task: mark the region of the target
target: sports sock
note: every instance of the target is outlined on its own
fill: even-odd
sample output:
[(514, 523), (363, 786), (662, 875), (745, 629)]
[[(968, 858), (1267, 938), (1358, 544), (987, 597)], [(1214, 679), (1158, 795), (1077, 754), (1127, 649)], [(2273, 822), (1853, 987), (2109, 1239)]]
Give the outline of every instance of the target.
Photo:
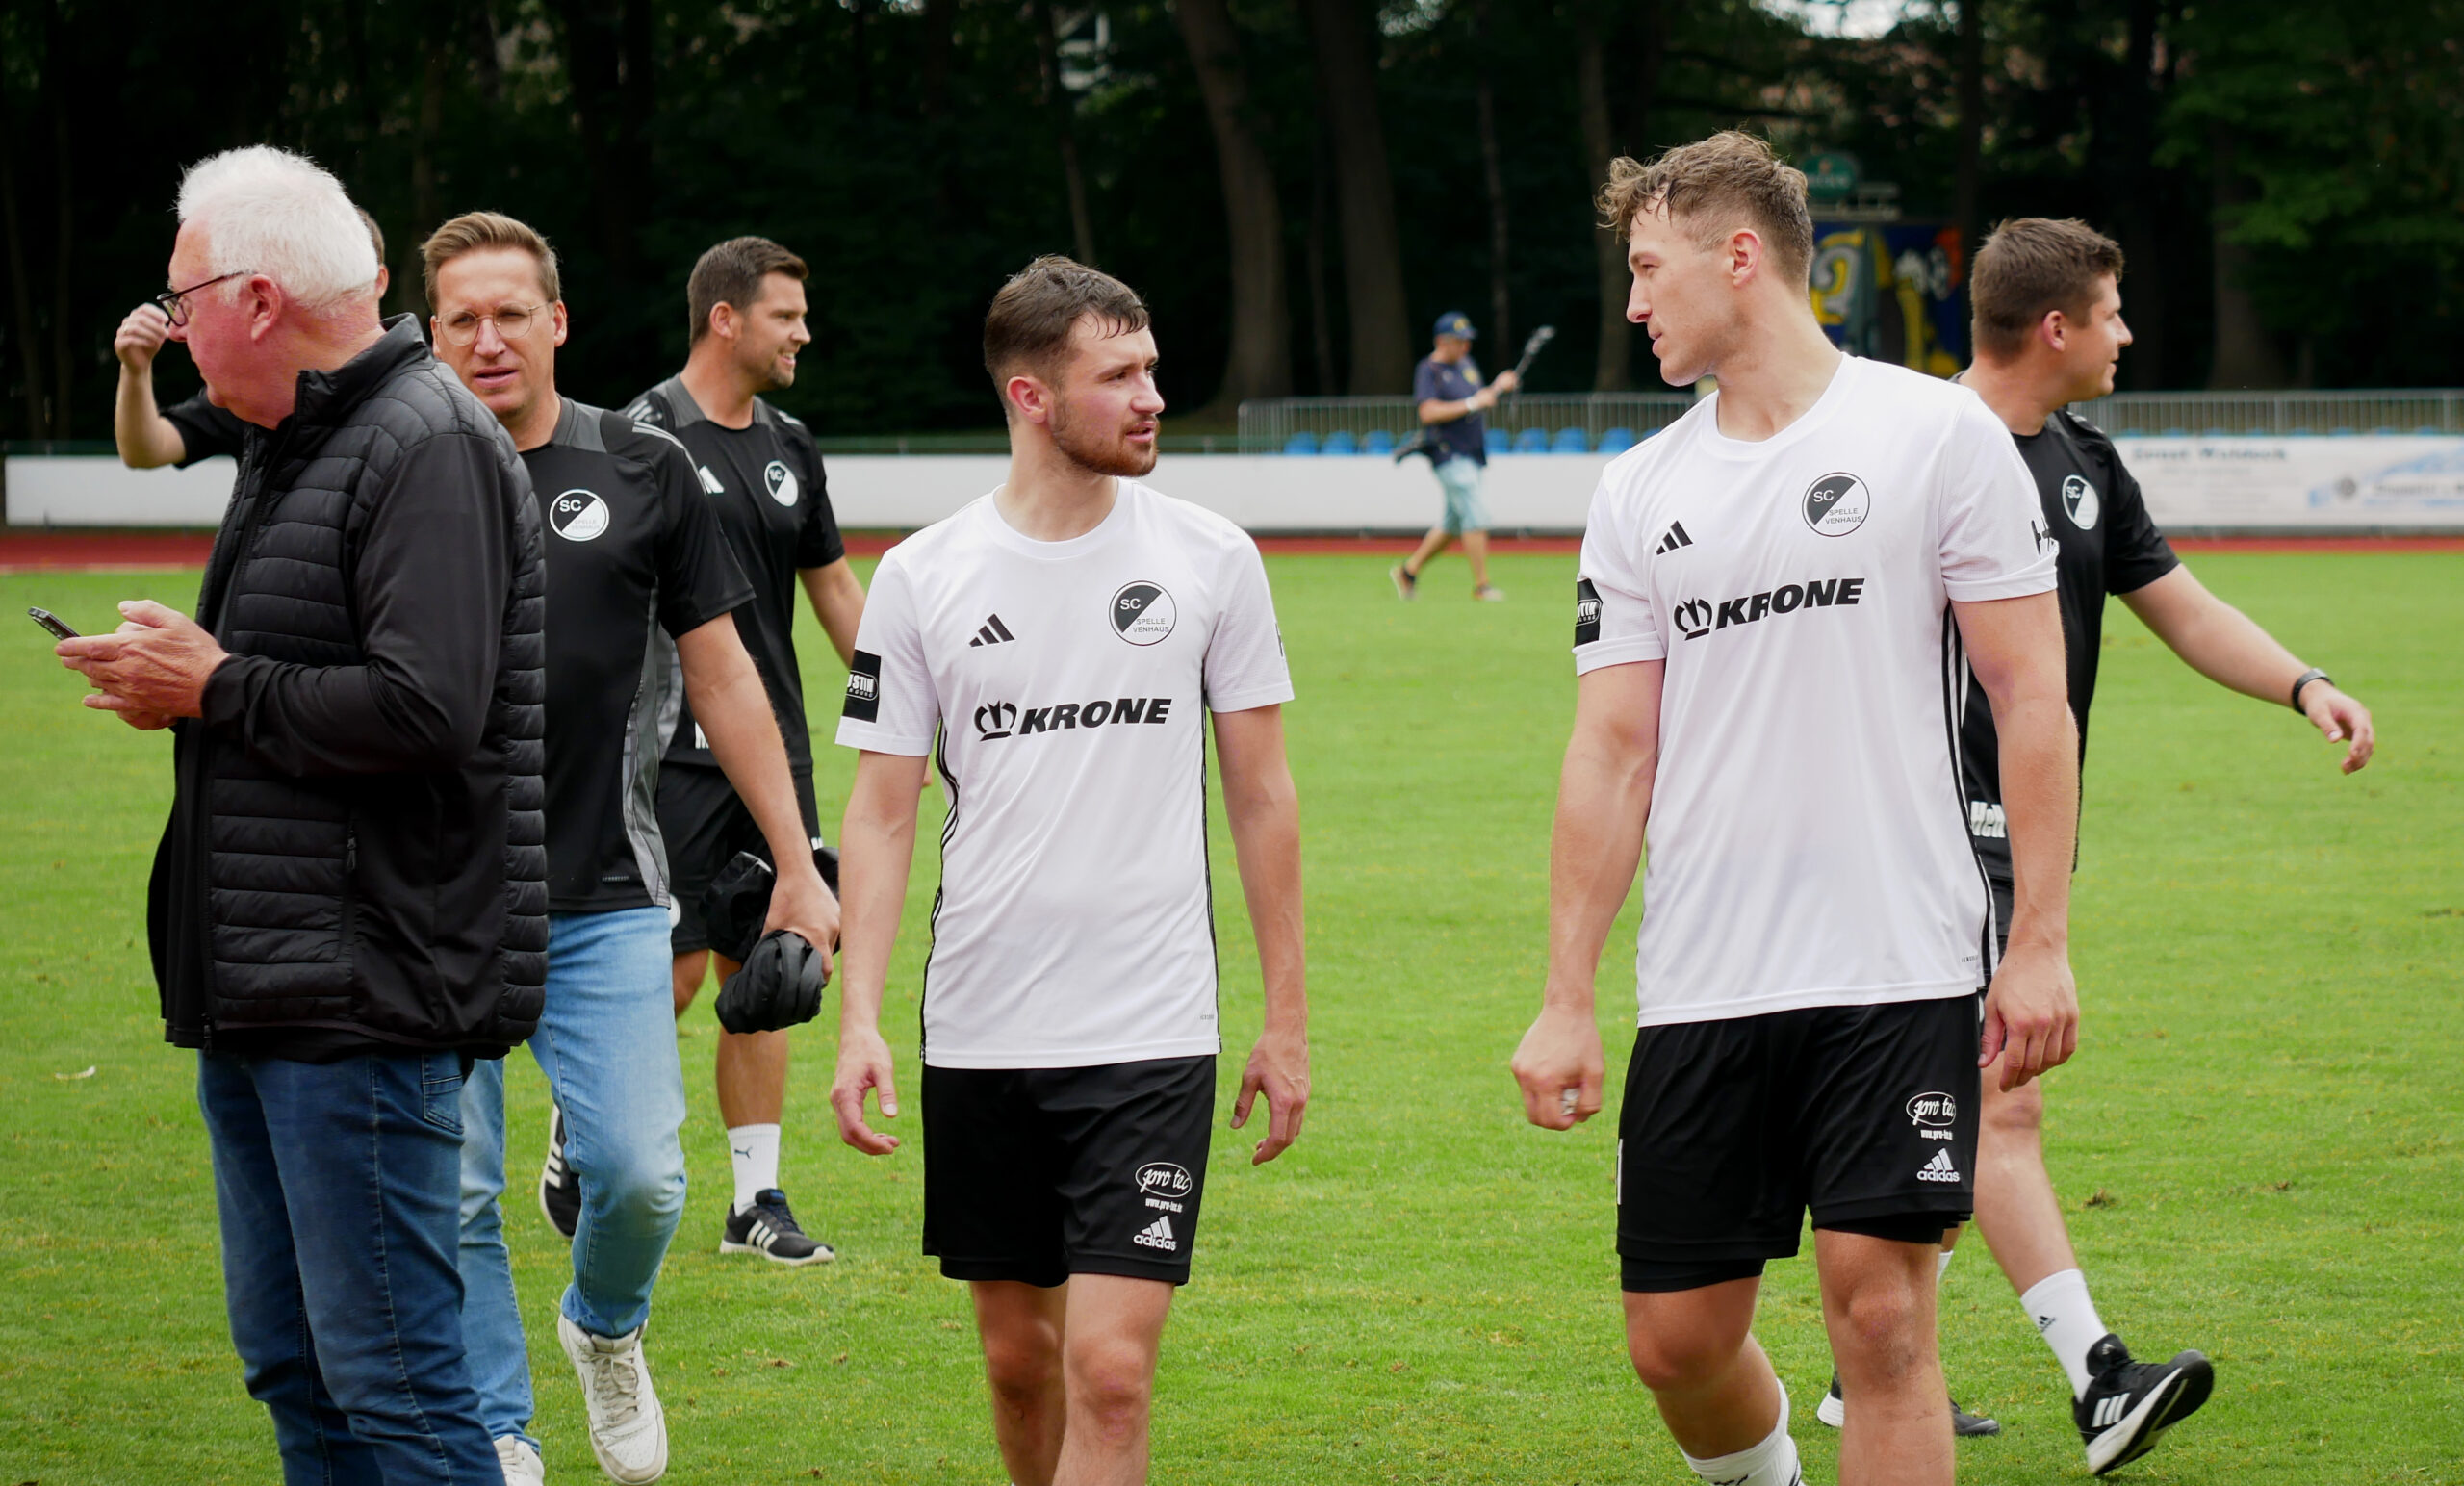
[(1685, 1454), (1686, 1463), (1702, 1480), (1724, 1486), (1793, 1486), (1799, 1479), (1799, 1455), (1788, 1431), (1789, 1406), (1783, 1388), (1778, 1421), (1770, 1436), (1746, 1449), (1717, 1458), (1700, 1459)]
[(750, 1208), (760, 1191), (777, 1187), (782, 1127), (775, 1123), (730, 1126), (727, 1133), (732, 1158), (734, 1182), (733, 1212), (740, 1213)]
[(2092, 1378), (2086, 1363), (2091, 1348), (2109, 1332), (2097, 1314), (2081, 1270), (2074, 1268), (2056, 1272), (2040, 1281), (2020, 1296), (2021, 1303), (2068, 1375), (2075, 1399), (2084, 1396)]
[(1944, 1249), (1938, 1252), (1938, 1285), (1946, 1272), (1951, 1264), (1956, 1250)]

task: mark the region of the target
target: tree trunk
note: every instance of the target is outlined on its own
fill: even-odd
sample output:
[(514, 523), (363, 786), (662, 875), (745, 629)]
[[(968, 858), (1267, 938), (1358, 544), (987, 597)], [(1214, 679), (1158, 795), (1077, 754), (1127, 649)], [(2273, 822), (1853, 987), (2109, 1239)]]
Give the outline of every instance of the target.
[(1981, 201), (1981, 147), (1983, 121), (1982, 0), (1959, 0), (1956, 49), (1957, 149), (1955, 174), (1955, 212), (1961, 250), (1964, 258), (1971, 260), (1982, 239)]
[(1178, 0), (1173, 8), (1205, 100), (1217, 148), (1227, 232), (1231, 284), (1231, 333), (1225, 367), (1212, 407), (1229, 413), (1245, 398), (1287, 396), (1292, 388), (1283, 233), (1276, 184), (1271, 165), (1251, 125), (1247, 82), (1226, 0)]
[(26, 403), (26, 436), (31, 439), (43, 438), (47, 421), (43, 364), (38, 346), (16, 169), (16, 151), (0, 148), (0, 218), (5, 219), (8, 263), (11, 276), (13, 336), (20, 357), (22, 388)]
[[(412, 161), (412, 186), (414, 219), (422, 231), (432, 231), (441, 221), (435, 153), (440, 131), (449, 59), (449, 48), (441, 38), (432, 38), (426, 48)], [(418, 231), (402, 243), (402, 269), (394, 275), (393, 296), (397, 310), (417, 310), (424, 301), (424, 255)]]
[(2240, 208), (2255, 196), (2255, 191), (2239, 172), (2231, 132), (2220, 125), (2211, 130), (2212, 197), (2211, 236), (2213, 252), (2215, 344), (2208, 385), (2211, 390), (2283, 388), (2286, 384), (2286, 371), (2280, 350), (2261, 320), (2255, 298), (2246, 286), (2253, 255), (2230, 236), (2240, 220)]
[(1331, 172), (1321, 110), (1320, 126), (1313, 143), (1312, 194), (1305, 247), (1305, 265), (1309, 291), (1317, 396), (1334, 396), (1339, 385), (1326, 276), (1327, 221), (1331, 204)]
[(1502, 346), (1511, 343), (1508, 208), (1502, 167), (1502, 153), (1496, 115), (1494, 72), (1489, 42), (1490, 0), (1477, 0), (1474, 13), (1474, 42), (1480, 60), (1476, 90), (1478, 134), (1490, 214), (1490, 327), (1493, 344)]
[[(1597, 296), (1597, 345), (1593, 391), (1619, 392), (1629, 387), (1631, 356), (1631, 327), (1626, 317), (1630, 279), (1620, 234), (1595, 220), (1592, 225)], [(1605, 82), (1605, 48), (1600, 19), (1593, 5), (1581, 4), (1576, 10), (1578, 106), (1585, 146), (1588, 191), (1594, 197), (1605, 183), (1614, 148)], [(1596, 217), (1587, 200), (1586, 215)]]
[[(559, 0), (567, 77), (573, 93), (600, 240), (598, 245), (619, 286), (631, 287), (637, 280), (638, 258), (634, 223), (646, 215), (637, 195), (651, 179), (635, 147), (639, 120), (627, 117), (632, 88), (628, 87), (626, 61), (619, 46), (619, 31), (630, 32), (631, 15), (612, 19), (588, 0)], [(647, 13), (648, 0), (631, 0), (626, 11)], [(637, 86), (647, 87), (647, 65)]]
[(919, 72), (919, 112), (929, 129), (943, 122), (948, 103), (948, 85), (955, 37), (955, 21), (958, 0), (923, 0), (924, 33)]
[(1032, 10), (1040, 66), (1043, 97), (1055, 129), (1064, 174), (1075, 256), (1083, 265), (1095, 266), (1095, 250), (1086, 184), (1074, 134), (1074, 104), (1060, 75), (1057, 39), (1049, 0), (1033, 0)]
[(70, 438), (74, 384), (74, 320), (70, 295), (75, 245), (75, 208), (67, 48), (63, 38), (62, 7), (56, 2), (48, 8), (45, 29), (46, 43), (45, 89), (50, 100), (55, 150), (55, 233), (53, 269), (51, 415), (48, 438), (64, 441)]
[(1409, 390), (1413, 362), (1394, 193), (1377, 100), (1377, 35), (1372, 14), (1356, 0), (1304, 0), (1325, 118), (1331, 137), (1338, 212), (1342, 230), (1347, 306), (1350, 331), (1349, 391), (1354, 395), (1398, 394)]
[(2169, 234), (2164, 231), (2156, 196), (2160, 181), (2151, 161), (2160, 98), (2154, 65), (2159, 0), (2130, 0), (2124, 67), (2125, 84), (2115, 102), (2116, 146), (2104, 154), (2115, 189), (2111, 198), (2117, 237), (2125, 253), (2125, 318), (2134, 334), (2134, 345), (2121, 363), (2122, 386), (2133, 391), (2167, 386), (2169, 306), (2166, 290)]

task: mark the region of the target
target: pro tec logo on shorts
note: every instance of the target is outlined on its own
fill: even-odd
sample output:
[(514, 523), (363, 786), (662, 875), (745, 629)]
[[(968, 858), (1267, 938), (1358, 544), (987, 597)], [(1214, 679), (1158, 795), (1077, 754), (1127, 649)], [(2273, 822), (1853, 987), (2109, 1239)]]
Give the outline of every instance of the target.
[(1810, 529), (1821, 535), (1832, 537), (1845, 536), (1859, 528), (1869, 514), (1870, 496), (1862, 480), (1851, 474), (1835, 473), (1818, 479), (1806, 492), (1802, 506), (1803, 516)]
[(1122, 639), (1136, 646), (1152, 646), (1169, 635), (1176, 621), (1176, 608), (1170, 596), (1156, 583), (1141, 581), (1125, 585), (1112, 597), (1109, 616), (1111, 625)]
[(1576, 587), (1577, 603), (1576, 607), (1575, 645), (1578, 647), (1597, 642), (1600, 636), (1602, 602), (1592, 580), (1578, 577)]
[(1947, 1092), (1930, 1091), (1911, 1097), (1906, 1107), (1907, 1114), (1922, 1138), (1929, 1140), (1947, 1140), (1954, 1139), (1950, 1127), (1956, 1123), (1957, 1108), (1955, 1097)]
[(793, 507), (800, 497), (800, 483), (794, 474), (781, 461), (773, 460), (768, 463), (764, 472), (765, 486), (772, 499), (783, 506)]
[(562, 538), (576, 542), (587, 542), (603, 534), (609, 525), (609, 510), (603, 500), (589, 490), (572, 489), (557, 496), (550, 505), (549, 520), (552, 529)]
[(866, 722), (876, 722), (878, 715), (881, 658), (876, 654), (859, 650), (853, 653), (842, 714), (845, 718)]
[(2075, 474), (2065, 478), (2061, 493), (2065, 508), (2076, 526), (2083, 530), (2093, 529), (2100, 515), (2100, 500), (2095, 487), (2084, 477)]
[(1134, 1177), (1142, 1194), (1173, 1198), (1186, 1197), (1194, 1187), (1193, 1175), (1184, 1167), (1171, 1162), (1152, 1162), (1139, 1167)]

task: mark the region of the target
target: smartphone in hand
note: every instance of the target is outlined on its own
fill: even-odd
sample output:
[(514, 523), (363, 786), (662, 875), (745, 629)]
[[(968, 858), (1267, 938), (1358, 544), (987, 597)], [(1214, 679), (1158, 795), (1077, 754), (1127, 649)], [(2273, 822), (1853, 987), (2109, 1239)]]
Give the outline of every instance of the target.
[(30, 606), (27, 612), (32, 620), (58, 639), (64, 639), (80, 637), (78, 632), (48, 611), (38, 606)]

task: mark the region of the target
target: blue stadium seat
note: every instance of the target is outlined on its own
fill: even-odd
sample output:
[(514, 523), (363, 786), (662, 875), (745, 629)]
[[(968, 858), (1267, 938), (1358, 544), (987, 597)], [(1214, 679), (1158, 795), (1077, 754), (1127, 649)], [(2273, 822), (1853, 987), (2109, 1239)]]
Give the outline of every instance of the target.
[(2315, 430), (2305, 426), (2292, 429), (2287, 432), (2287, 437), (2303, 438), (2315, 436)]
[(1357, 449), (1353, 437), (1348, 430), (1336, 430), (1326, 435), (1322, 446), (1322, 452), (1328, 456), (1347, 456), (1355, 454)]
[(2348, 426), (2337, 426), (2329, 430), (2329, 437), (2354, 437), (2355, 430)]
[(2209, 427), (2203, 431), (2203, 437), (2220, 438), (2234, 436), (2233, 431), (2220, 427)]
[(2373, 436), (2381, 437), (2395, 436), (2399, 431), (2394, 427), (2387, 425), (2380, 425), (2372, 430)]
[(1510, 452), (1510, 440), (1503, 431), (1494, 428), (1486, 429), (1484, 442), (1486, 453), (1493, 456)]
[(2187, 429), (2180, 427), (2169, 427), (2164, 430), (2164, 437), (2180, 438), (2189, 436)]
[(1587, 431), (1578, 425), (1559, 429), (1550, 444), (1550, 451), (1558, 454), (1584, 454), (1590, 451)]
[(1548, 451), (1549, 437), (1545, 430), (1534, 427), (1525, 429), (1514, 439), (1513, 451), (1519, 453), (1543, 453)]
[(2418, 425), (2413, 431), (2416, 436), (2440, 436), (2446, 431), (2434, 425)]
[(1368, 455), (1392, 456), (1395, 445), (1395, 437), (1387, 430), (1373, 430), (1362, 437), (1361, 452)]
[(1612, 427), (1604, 432), (1597, 451), (1603, 454), (1612, 454), (1620, 453), (1633, 447), (1635, 440), (1631, 430), (1622, 427)]
[(2128, 438), (2138, 438), (2145, 436), (2143, 430), (2133, 428), (2126, 428), (2113, 431), (2111, 436), (2118, 439)]
[(1305, 431), (1293, 433), (1285, 443), (1282, 452), (1289, 456), (1316, 456), (1319, 452), (1318, 441), (1314, 435)]

